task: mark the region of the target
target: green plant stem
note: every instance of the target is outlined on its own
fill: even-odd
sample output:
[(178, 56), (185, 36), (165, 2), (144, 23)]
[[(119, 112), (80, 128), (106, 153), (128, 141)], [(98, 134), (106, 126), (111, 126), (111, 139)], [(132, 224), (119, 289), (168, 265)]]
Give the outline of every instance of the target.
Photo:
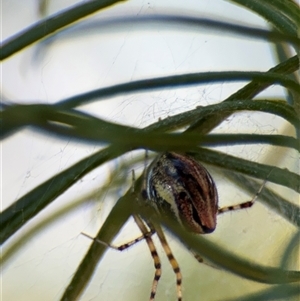
[(119, 2), (122, 2), (126, 0), (94, 0), (79, 4), (72, 8), (53, 15), (24, 30), (7, 40), (1, 45), (0, 56), (0, 60), (3, 60), (14, 54), (35, 42), (63, 28), (72, 24), (77, 21), (90, 15), (97, 12), (99, 10), (106, 8)]
[[(83, 259), (79, 265), (74, 276), (68, 286), (60, 300), (63, 301), (74, 300), (72, 301), (78, 300), (84, 289), (91, 278), (99, 262), (107, 248), (107, 247), (94, 240), (91, 246)], [(133, 193), (131, 188), (122, 198), (120, 198), (110, 213), (110, 218), (105, 221), (95, 238), (106, 243), (111, 243), (113, 237), (117, 235), (125, 223), (131, 215), (133, 211), (133, 200), (138, 197), (138, 193)], [(136, 191), (140, 191), (141, 181), (141, 177), (136, 183)], [(111, 224), (111, 217), (115, 221)]]
[[(300, 85), (286, 76), (272, 70), (267, 71), (269, 72), (244, 72), (236, 71), (214, 72), (208, 72), (194, 73), (149, 79), (136, 81), (105, 88), (98, 89), (60, 101), (61, 102), (55, 103), (62, 108), (73, 108), (90, 102), (93, 100), (127, 94), (128, 93), (143, 91), (166, 88), (175, 88), (179, 86), (186, 86), (198, 84), (216, 83), (225, 81), (232, 82), (252, 80), (256, 83), (255, 87), (255, 95), (252, 96), (253, 92), (253, 83), (249, 89), (252, 88), (250, 96), (246, 95), (246, 93), (239, 95), (239, 97), (235, 97), (234, 100), (246, 99), (250, 99), (270, 85), (275, 84), (279, 84), (294, 91), (299, 94), (300, 92)], [(284, 63), (286, 64), (290, 62), (293, 66), (292, 73), (299, 68), (299, 61), (296, 56)], [(260, 90), (257, 86), (259, 82)]]

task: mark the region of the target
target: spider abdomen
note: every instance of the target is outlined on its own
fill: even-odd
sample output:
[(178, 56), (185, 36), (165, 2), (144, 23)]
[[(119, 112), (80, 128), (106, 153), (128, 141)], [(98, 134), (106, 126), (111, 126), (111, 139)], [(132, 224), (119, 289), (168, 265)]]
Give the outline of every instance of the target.
[(177, 153), (171, 152), (167, 152), (160, 155), (149, 167), (147, 173), (147, 179), (146, 190), (148, 199), (157, 209), (162, 214), (170, 214), (176, 218), (184, 227), (193, 232), (201, 234), (213, 232), (216, 226), (216, 218), (218, 211), (218, 196), (216, 186), (208, 171), (199, 163), (191, 157)]

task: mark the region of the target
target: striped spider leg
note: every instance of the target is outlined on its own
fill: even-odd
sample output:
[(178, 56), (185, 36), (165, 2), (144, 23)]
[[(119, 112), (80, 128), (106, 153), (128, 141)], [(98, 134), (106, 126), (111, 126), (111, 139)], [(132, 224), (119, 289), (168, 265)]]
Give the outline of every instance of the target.
[(226, 212), (233, 211), (250, 208), (254, 204), (258, 197), (261, 192), (265, 186), (267, 181), (267, 179), (266, 178), (255, 195), (252, 200), (244, 202), (239, 204), (228, 206), (221, 208), (218, 209), (218, 215)]
[(182, 301), (181, 284), (181, 280), (182, 278), (179, 266), (176, 260), (173, 255), (171, 250), (161, 228), (157, 225), (155, 231), (152, 224), (147, 223), (150, 229), (149, 231), (144, 222), (138, 215), (132, 215), (137, 225), (143, 234), (139, 237), (131, 241), (119, 246), (115, 246), (102, 241), (87, 234), (82, 232), (83, 235), (97, 242), (115, 250), (122, 251), (132, 246), (142, 240), (146, 240), (149, 249), (154, 262), (155, 272), (154, 278), (152, 284), (150, 296), (149, 301), (154, 301), (156, 293), (159, 280), (161, 276), (161, 263), (155, 246), (151, 237), (155, 233), (157, 233), (158, 237), (169, 260), (172, 266), (173, 270), (176, 275), (177, 291), (178, 301)]
[(83, 235), (101, 244), (113, 249), (120, 251), (122, 251), (132, 246), (142, 240), (146, 240), (149, 249), (154, 262), (155, 272), (149, 301), (154, 301), (158, 282), (161, 276), (161, 264), (160, 259), (157, 253), (156, 248), (151, 237), (156, 231), (149, 225), (150, 231), (147, 227), (142, 219), (137, 215), (133, 215), (134, 220), (137, 225), (141, 231), (142, 235), (135, 239), (119, 246), (115, 246), (102, 241), (87, 234), (82, 232)]
[[(176, 280), (177, 294), (178, 301), (182, 301), (182, 291), (181, 286), (182, 278), (179, 266), (177, 261), (173, 255), (170, 247), (169, 246), (164, 234), (160, 226), (156, 225), (154, 226), (151, 222), (147, 221), (146, 223), (152, 231), (156, 233), (167, 256), (171, 265), (176, 276)], [(159, 280), (161, 276), (161, 265), (159, 257), (154, 244), (151, 237), (144, 236), (146, 240), (149, 249), (154, 262), (155, 272), (150, 295), (150, 301), (154, 301), (156, 293)], [(142, 219), (138, 216), (134, 214), (134, 219), (141, 231), (147, 235), (147, 230)]]

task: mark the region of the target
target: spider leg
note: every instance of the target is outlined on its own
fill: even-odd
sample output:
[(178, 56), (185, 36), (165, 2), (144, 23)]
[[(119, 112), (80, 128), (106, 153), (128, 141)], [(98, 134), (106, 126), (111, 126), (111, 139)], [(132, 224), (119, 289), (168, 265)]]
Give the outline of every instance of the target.
[(155, 272), (150, 295), (150, 301), (154, 301), (157, 289), (159, 278), (160, 280), (161, 274), (161, 263), (155, 246), (151, 237), (151, 235), (147, 235), (147, 233), (155, 233), (155, 231), (153, 227), (149, 226), (150, 230), (149, 232), (144, 223), (139, 216), (135, 215), (134, 214), (134, 219), (136, 223), (140, 229), (143, 234), (145, 232), (144, 237), (146, 241), (152, 257), (154, 262)]
[(179, 265), (177, 261), (174, 256), (170, 247), (160, 226), (156, 225), (155, 227), (157, 235), (168, 258), (171, 265), (176, 276), (176, 281), (177, 299), (178, 301), (182, 301), (182, 277)]
[(150, 297), (149, 301), (154, 301), (157, 289), (158, 282), (161, 276), (161, 263), (151, 236), (156, 232), (151, 226), (149, 231), (139, 216), (135, 215), (134, 214), (134, 219), (139, 228), (143, 234), (139, 237), (131, 241), (119, 246), (114, 246), (91, 236), (87, 234), (82, 232), (83, 235), (101, 244), (119, 251), (122, 251), (130, 247), (140, 241), (145, 239), (150, 250), (151, 254), (152, 257), (154, 261), (155, 273), (152, 285)]
[(209, 262), (208, 262), (205, 260), (197, 253), (191, 249), (189, 247), (189, 250), (197, 261), (201, 264), (204, 264), (205, 265), (219, 270), (220, 268), (217, 266)]
[(198, 254), (192, 250), (189, 251), (193, 254), (193, 255), (196, 260), (200, 263), (204, 263), (204, 259)]
[(229, 211), (233, 211), (243, 209), (250, 208), (254, 204), (257, 199), (259, 195), (263, 189), (267, 181), (267, 178), (262, 184), (260, 188), (255, 195), (252, 200), (244, 202), (240, 204), (229, 206), (228, 206), (221, 208), (218, 209), (218, 214), (221, 214)]
[(122, 251), (128, 248), (142, 240), (147, 239), (147, 237), (151, 237), (155, 232), (156, 231), (151, 230), (144, 233), (139, 237), (131, 241), (126, 243), (119, 246), (115, 246), (107, 243), (91, 236), (90, 235), (83, 232), (81, 232), (81, 234), (95, 241), (100, 244), (104, 245), (107, 247), (120, 251)]

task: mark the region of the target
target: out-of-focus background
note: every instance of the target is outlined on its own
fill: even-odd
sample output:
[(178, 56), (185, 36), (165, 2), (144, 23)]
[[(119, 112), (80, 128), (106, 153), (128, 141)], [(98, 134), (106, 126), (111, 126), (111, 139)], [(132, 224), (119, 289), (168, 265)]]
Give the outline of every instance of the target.
[[(219, 71), (266, 71), (277, 64), (272, 45), (264, 41), (203, 28), (138, 22), (144, 17), (168, 15), (192, 15), (262, 28), (268, 28), (268, 24), (261, 18), (248, 10), (229, 1), (204, 1), (196, 0), (180, 1), (132, 0), (118, 4), (77, 23), (59, 34), (31, 46), (2, 62), (1, 92), (4, 99), (15, 103), (54, 103), (65, 98), (94, 89), (134, 80), (192, 72)], [(91, 242), (81, 232), (93, 235), (98, 231), (115, 201), (127, 187), (121, 187), (98, 197), (98, 188), (122, 161), (116, 160), (95, 170), (84, 177), (8, 241), (2, 249), (5, 258), (2, 268), (2, 300), (59, 300)], [(23, 195), (52, 176), (99, 149), (99, 145), (85, 144), (73, 139), (65, 140), (26, 128), (2, 141), (2, 205), (2, 211)], [(84, 111), (108, 120), (137, 127), (143, 127), (171, 115), (221, 101), (245, 84), (240, 82), (199, 85), (184, 88), (164, 89), (151, 92), (129, 94), (95, 102), (80, 108)], [(212, 240), (246, 258), (265, 265), (274, 266), (279, 263), (286, 244), (295, 232), (295, 228), (285, 220), (258, 202), (253, 208), (219, 217), (217, 230), (210, 235)], [(105, 255), (81, 300), (148, 300), (154, 271), (152, 260), (145, 241), (121, 253), (111, 249)], [(169, 240), (183, 273), (184, 300), (221, 300), (227, 298), (237, 298), (248, 292), (254, 292), (269, 286), (243, 279), (221, 270), (198, 264), (189, 252), (170, 235)], [(83, 1), (70, 1), (3, 0), (1, 4), (2, 41), (47, 16)], [(292, 131), (282, 119), (269, 115), (246, 112), (231, 116), (218, 127), (218, 132), (243, 133), (288, 133)], [(297, 173), (297, 153), (280, 148), (270, 148), (264, 145), (242, 146), (217, 148), (228, 153), (254, 161), (288, 168)], [(175, 277), (159, 243), (155, 241), (162, 259), (163, 269), (156, 300), (176, 300), (175, 289)], [(219, 175), (215, 175), (220, 197), (220, 206), (243, 202), (254, 197), (243, 192)], [(140, 233), (133, 222), (129, 222), (114, 242), (117, 246), (137, 237)], [(261, 95), (261, 97), (284, 97), (284, 91), (276, 85)], [(281, 193), (292, 202), (297, 202), (297, 195), (282, 187)], [(9, 248), (21, 239), (23, 244), (14, 251)], [(137, 22), (115, 22), (124, 16)], [(124, 173), (130, 186), (131, 169)], [(143, 162), (136, 166), (138, 172), (143, 169)], [(134, 155), (128, 154), (127, 160)]]

